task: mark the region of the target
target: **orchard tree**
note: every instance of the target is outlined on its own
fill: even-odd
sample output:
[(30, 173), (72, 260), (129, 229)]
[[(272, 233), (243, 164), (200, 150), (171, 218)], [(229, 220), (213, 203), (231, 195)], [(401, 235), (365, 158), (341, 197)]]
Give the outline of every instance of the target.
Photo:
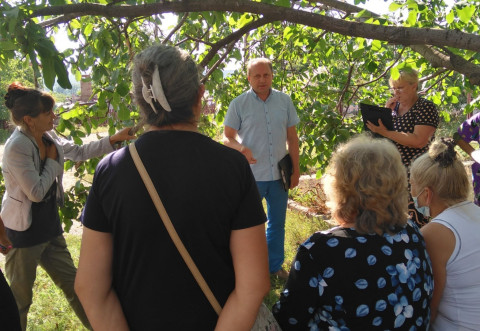
[[(27, 86), (29, 85), (28, 82), (33, 82), (34, 78), (32, 69), (28, 65), (26, 62), (21, 61), (18, 59), (13, 59), (0, 65), (0, 96), (4, 96), (7, 92), (8, 85), (14, 81), (25, 81)], [(1, 102), (0, 107), (0, 121), (8, 121), (10, 117), (9, 111), (4, 104), (4, 102)], [(3, 125), (2, 127), (0, 129), (3, 129)]]
[[(0, 11), (0, 65), (9, 59), (19, 57), (31, 64), (35, 74), (35, 82), (51, 88), (55, 81), (64, 88), (70, 88), (68, 69), (79, 81), (83, 73), (90, 73), (98, 102), (89, 108), (79, 106), (63, 111), (57, 130), (77, 140), (101, 124), (112, 107), (117, 116), (107, 118), (110, 132), (135, 122), (139, 114), (131, 102), (129, 68), (135, 53), (156, 42), (178, 46), (190, 52), (201, 68), (210, 100), (216, 106), (216, 113), (203, 119), (202, 127), (205, 132), (216, 132), (211, 128), (220, 128), (229, 102), (248, 87), (244, 64), (252, 57), (265, 56), (274, 62), (274, 86), (291, 95), (300, 117), (299, 134), (302, 144), (301, 169), (315, 169), (320, 174), (326, 165), (335, 145), (363, 129), (357, 117), (348, 113), (361, 101), (383, 104), (389, 96), (388, 77), (398, 77), (398, 70), (407, 65), (416, 69), (421, 73), (421, 91), (438, 106), (447, 121), (451, 110), (470, 112), (479, 105), (478, 93), (480, 82), (480, 46), (478, 1), (467, 0), (448, 5), (444, 0), (402, 0), (390, 2), (390, 13), (381, 15), (362, 8), (369, 0), (355, 0), (356, 6), (335, 0), (265, 0), (257, 1), (235, 0), (122, 1), (32, 0), (3, 0)], [(60, 52), (55, 37), (61, 27), (77, 46)], [(79, 173), (94, 171), (94, 161), (79, 169)], [(225, 75), (233, 67), (233, 73)]]

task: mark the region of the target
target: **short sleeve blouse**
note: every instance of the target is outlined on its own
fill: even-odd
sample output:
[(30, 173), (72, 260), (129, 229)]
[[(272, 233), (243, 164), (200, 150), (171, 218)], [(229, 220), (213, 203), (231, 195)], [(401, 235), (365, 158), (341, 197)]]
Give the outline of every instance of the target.
[[(439, 123), (439, 115), (436, 107), (432, 102), (420, 97), (408, 112), (401, 116), (394, 116), (394, 130), (400, 132), (413, 133), (416, 125), (425, 125), (437, 128)], [(428, 144), (422, 148), (415, 148), (406, 146), (395, 142), (395, 144), (401, 155), (403, 164), (408, 168), (413, 159), (424, 153), (428, 150)]]
[(283, 330), (394, 330), (425, 330), (429, 324), (430, 302), (433, 291), (433, 278), (430, 260), (426, 251), (424, 241), (416, 225), (409, 220), (408, 225), (393, 235), (363, 235), (352, 229), (338, 227), (326, 232), (318, 232), (300, 246), (290, 272), (290, 276), (278, 302), (273, 308), (273, 313)]

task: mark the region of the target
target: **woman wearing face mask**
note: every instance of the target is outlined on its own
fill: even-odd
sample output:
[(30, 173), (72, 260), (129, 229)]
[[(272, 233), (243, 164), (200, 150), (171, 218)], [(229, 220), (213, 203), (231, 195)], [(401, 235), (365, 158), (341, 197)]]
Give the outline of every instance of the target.
[(435, 285), (431, 305), (431, 312), (432, 330), (478, 330), (480, 322), (480, 208), (472, 202), (467, 200), (471, 187), (470, 182), (462, 162), (457, 160), (453, 142), (448, 140), (435, 141), (427, 152), (414, 161), (411, 168), (411, 193), (418, 210), (432, 217), (430, 223), (424, 226), (421, 230), (425, 240), (427, 250), (431, 258)]
[[(410, 68), (405, 68), (400, 71), (400, 77), (395, 80), (391, 78), (389, 82), (394, 95), (386, 102), (386, 107), (390, 108), (393, 112), (394, 130), (390, 131), (379, 121), (378, 127), (370, 122), (366, 124), (372, 132), (377, 133), (393, 141), (401, 155), (404, 166), (408, 169), (412, 161), (418, 156), (426, 152), (430, 142), (435, 132), (439, 122), (438, 112), (434, 103), (418, 96), (419, 79), (417, 71)], [(420, 226), (428, 222), (428, 218), (424, 217), (415, 210), (412, 200), (409, 198), (409, 213), (412, 219)]]

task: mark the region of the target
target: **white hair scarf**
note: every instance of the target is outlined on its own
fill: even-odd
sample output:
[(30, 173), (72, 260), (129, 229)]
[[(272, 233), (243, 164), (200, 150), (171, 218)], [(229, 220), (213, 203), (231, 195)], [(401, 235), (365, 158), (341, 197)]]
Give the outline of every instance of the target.
[(151, 107), (156, 114), (158, 114), (158, 110), (155, 107), (153, 100), (157, 101), (166, 111), (171, 112), (171, 108), (166, 98), (162, 85), (159, 72), (157, 64), (155, 65), (155, 69), (152, 76), (152, 83), (149, 88), (145, 83), (142, 76), (141, 78), (142, 82), (142, 94), (144, 99)]

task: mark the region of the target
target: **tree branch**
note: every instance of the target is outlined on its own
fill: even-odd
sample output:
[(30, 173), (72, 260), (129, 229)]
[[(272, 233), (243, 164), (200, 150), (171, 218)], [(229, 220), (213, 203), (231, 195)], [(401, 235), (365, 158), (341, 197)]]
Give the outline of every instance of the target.
[(78, 17), (89, 15), (108, 17), (127, 17), (150, 16), (155, 14), (168, 13), (214, 11), (238, 12), (242, 13), (247, 12), (267, 16), (274, 21), (279, 20), (314, 27), (349, 36), (380, 40), (394, 44), (413, 45), (425, 45), (444, 46), (475, 51), (480, 51), (480, 36), (475, 34), (467, 33), (456, 30), (444, 30), (428, 28), (385, 26), (349, 21), (291, 8), (244, 0), (226, 0), (222, 1), (212, 0), (184, 0), (131, 6), (127, 5), (113, 5), (109, 6), (89, 3), (72, 4), (46, 7), (34, 10), (30, 17), (65, 15), (73, 15)]
[(344, 115), (343, 112), (343, 99), (347, 90), (350, 85), (352, 75), (354, 67), (354, 65), (351, 65), (348, 72), (347, 81), (346, 81), (338, 99), (338, 101), (336, 107), (337, 111), (340, 115)]
[(237, 41), (244, 35), (250, 31), (267, 24), (273, 22), (274, 20), (264, 17), (249, 23), (244, 26), (238, 30), (229, 35), (225, 38), (220, 40), (214, 44), (208, 53), (199, 65), (203, 67), (207, 66), (208, 64), (218, 51), (221, 48), (228, 44), (232, 43), (233, 41)]
[(236, 42), (237, 41), (232, 41), (227, 47), (224, 54), (221, 57), (209, 70), (205, 76), (201, 80), (201, 82), (203, 85), (208, 78), (217, 68), (224, 60), (226, 57), (232, 50)]
[[(424, 45), (409, 43), (404, 44), (416, 52), (420, 54), (435, 68), (443, 67), (447, 70), (453, 70), (463, 75), (470, 80), (470, 83), (474, 85), (480, 85), (480, 67), (467, 61), (461, 57), (450, 52), (444, 48), (444, 52), (448, 54), (448, 55), (434, 49), (434, 47), (430, 45)], [(363, 9), (359, 7), (334, 0), (321, 0), (317, 1), (324, 4), (349, 13), (361, 12)], [(370, 11), (366, 11), (373, 17), (379, 17), (379, 15)]]
[(162, 43), (165, 44), (169, 41), (172, 36), (177, 32), (186, 21), (189, 15), (189, 13), (185, 13), (182, 18), (178, 23), (170, 32), (165, 38)]

